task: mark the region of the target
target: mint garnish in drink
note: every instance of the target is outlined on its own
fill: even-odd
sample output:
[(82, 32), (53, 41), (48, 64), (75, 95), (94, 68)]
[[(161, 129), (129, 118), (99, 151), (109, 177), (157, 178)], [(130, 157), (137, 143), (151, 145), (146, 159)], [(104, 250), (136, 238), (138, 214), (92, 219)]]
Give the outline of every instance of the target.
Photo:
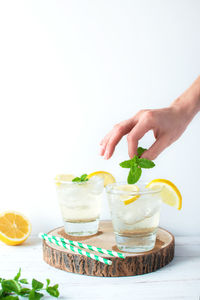
[(76, 177), (71, 181), (74, 182), (83, 182), (88, 181), (88, 175), (86, 174), (81, 175), (80, 177)]
[[(20, 279), (21, 275), (21, 268), (20, 268), (17, 274), (14, 278), (15, 279), (6, 279), (0, 278), (0, 299), (13, 299), (18, 300), (22, 298), (20, 297), (26, 297), (30, 300), (37, 300), (41, 299), (44, 295), (41, 291), (45, 291), (50, 295), (57, 298), (59, 296), (58, 285), (58, 284), (52, 286), (48, 285), (50, 284), (50, 280), (46, 278), (46, 287), (42, 282), (35, 280), (37, 279), (32, 279), (31, 286), (29, 289), (27, 286), (28, 282), (27, 279), (23, 278)], [(24, 285), (25, 283), (26, 287), (22, 285)]]
[(133, 184), (137, 182), (140, 178), (142, 173), (142, 168), (147, 168), (145, 169), (152, 168), (155, 166), (155, 163), (152, 161), (145, 158), (140, 158), (144, 151), (148, 150), (139, 146), (137, 150), (137, 155), (135, 155), (132, 159), (124, 161), (119, 164), (122, 168), (130, 168), (130, 169), (127, 180), (128, 184)]

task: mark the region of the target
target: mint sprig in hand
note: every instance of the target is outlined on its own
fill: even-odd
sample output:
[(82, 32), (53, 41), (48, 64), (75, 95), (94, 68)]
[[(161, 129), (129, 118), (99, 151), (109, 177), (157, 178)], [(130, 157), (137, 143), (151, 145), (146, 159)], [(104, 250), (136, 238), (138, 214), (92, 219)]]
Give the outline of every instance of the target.
[(135, 155), (132, 159), (124, 161), (119, 164), (122, 168), (130, 168), (130, 169), (127, 180), (128, 184), (133, 184), (137, 182), (140, 178), (142, 173), (142, 168), (147, 168), (145, 169), (152, 168), (155, 166), (155, 163), (152, 161), (145, 158), (140, 158), (144, 151), (148, 150), (139, 146), (137, 150), (137, 155)]
[(88, 181), (88, 175), (86, 174), (81, 175), (80, 177), (76, 177), (71, 181), (74, 182), (83, 182)]
[(19, 279), (21, 275), (21, 268), (20, 268), (17, 274), (14, 278), (15, 279), (6, 279), (0, 278), (0, 299), (10, 300), (13, 299), (17, 300), (21, 299), (18, 297), (26, 297), (30, 300), (37, 300), (41, 299), (44, 295), (41, 291), (45, 291), (50, 295), (54, 297), (59, 297), (58, 284), (51, 286), (50, 287), (50, 280), (46, 278), (46, 287), (43, 286), (45, 285), (41, 282), (36, 280), (37, 279), (32, 279), (31, 288), (25, 287), (21, 285), (24, 284), (28, 285), (28, 282), (26, 278)]

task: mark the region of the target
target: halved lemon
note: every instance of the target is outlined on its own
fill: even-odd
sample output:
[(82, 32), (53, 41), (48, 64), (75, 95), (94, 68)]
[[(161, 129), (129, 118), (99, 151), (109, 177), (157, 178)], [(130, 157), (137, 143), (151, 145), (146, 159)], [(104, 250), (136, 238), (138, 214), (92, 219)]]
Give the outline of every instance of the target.
[(88, 175), (88, 177), (89, 179), (94, 176), (98, 176), (104, 179), (104, 187), (109, 184), (115, 183), (116, 181), (112, 174), (108, 173), (110, 172), (101, 171), (98, 171), (94, 172)]
[(182, 207), (182, 197), (180, 192), (176, 185), (171, 182), (171, 181), (164, 179), (154, 179), (145, 187), (153, 189), (161, 188), (161, 193), (162, 201), (167, 204), (180, 210)]
[(0, 240), (6, 244), (9, 245), (18, 245), (22, 243), (27, 239), (31, 232), (31, 224), (27, 218), (23, 215), (20, 213), (13, 211), (7, 211), (1, 214), (0, 215)]
[[(139, 187), (136, 185), (129, 184), (125, 185), (121, 185), (116, 188), (118, 189), (125, 192), (127, 191), (128, 192), (126, 196), (126, 194), (121, 195), (121, 198), (125, 205), (127, 205), (137, 200), (140, 196), (141, 195), (136, 195), (130, 198), (130, 195), (128, 194), (135, 192), (139, 192)], [(129, 199), (126, 199), (127, 198)]]
[(58, 187), (61, 183), (61, 182), (65, 181), (63, 182), (71, 181), (73, 180), (75, 176), (71, 174), (60, 174), (55, 177), (55, 182)]

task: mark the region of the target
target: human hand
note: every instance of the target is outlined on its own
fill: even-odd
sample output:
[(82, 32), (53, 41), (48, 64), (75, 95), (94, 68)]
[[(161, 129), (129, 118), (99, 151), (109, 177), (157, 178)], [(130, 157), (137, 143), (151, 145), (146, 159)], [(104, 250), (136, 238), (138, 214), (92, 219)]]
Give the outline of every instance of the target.
[(143, 110), (139, 111), (136, 115), (127, 120), (121, 122), (115, 125), (111, 131), (104, 137), (100, 144), (101, 146), (100, 155), (107, 159), (111, 157), (114, 151), (116, 146), (119, 142), (123, 136), (127, 134), (128, 150), (129, 157), (132, 158), (137, 152), (138, 142), (149, 130), (153, 130), (156, 141), (153, 144), (142, 156), (148, 159), (152, 160), (156, 158), (162, 151), (179, 138), (186, 128), (189, 122), (189, 120), (184, 112), (180, 109), (178, 105), (173, 105), (167, 108), (151, 110)]

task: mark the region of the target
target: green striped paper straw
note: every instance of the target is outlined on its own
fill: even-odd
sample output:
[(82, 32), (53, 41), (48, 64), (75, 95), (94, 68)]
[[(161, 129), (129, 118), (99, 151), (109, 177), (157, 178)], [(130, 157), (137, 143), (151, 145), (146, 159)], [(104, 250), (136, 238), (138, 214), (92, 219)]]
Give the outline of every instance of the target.
[(104, 249), (99, 247), (94, 247), (96, 246), (89, 245), (79, 242), (70, 240), (55, 236), (48, 234), (44, 234), (45, 236), (50, 237), (56, 241), (61, 241), (63, 243), (69, 244), (75, 246), (85, 249), (98, 252), (102, 254), (107, 254), (113, 257), (118, 257), (124, 259), (126, 256), (122, 253), (111, 250)]
[(112, 261), (97, 255), (91, 253), (78, 248), (73, 246), (74, 245), (69, 245), (60, 241), (57, 240), (57, 241), (46, 234), (41, 233), (40, 232), (39, 237), (52, 243), (58, 246), (72, 251), (88, 257), (97, 261), (99, 261), (105, 264), (110, 265), (112, 264)]

